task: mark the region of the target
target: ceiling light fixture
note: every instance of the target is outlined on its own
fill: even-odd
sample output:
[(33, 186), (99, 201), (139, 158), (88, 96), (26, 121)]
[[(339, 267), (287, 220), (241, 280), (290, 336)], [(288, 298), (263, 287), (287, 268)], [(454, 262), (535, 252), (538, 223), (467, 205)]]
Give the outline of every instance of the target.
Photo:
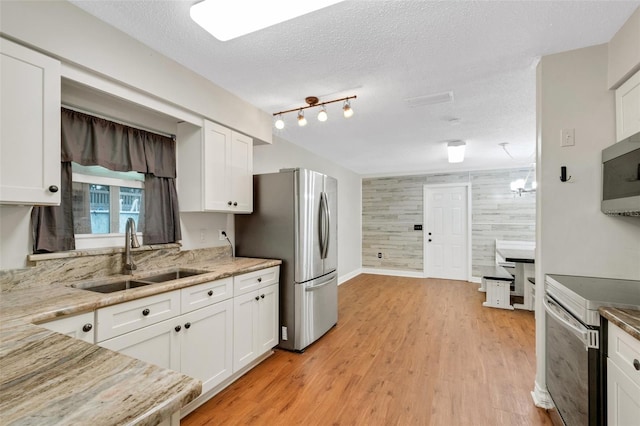
[(326, 105), (329, 104), (344, 101), (343, 109), (344, 117), (347, 118), (353, 116), (353, 110), (350, 104), (350, 99), (357, 99), (357, 95), (321, 102), (320, 102), (318, 97), (310, 96), (305, 98), (306, 106), (300, 107), (278, 112), (272, 115), (276, 118), (274, 125), (279, 131), (286, 127), (281, 115), (298, 111), (298, 123), (301, 127), (307, 125), (307, 120), (305, 119), (303, 110), (315, 107), (320, 107), (321, 109), (317, 116), (319, 121), (323, 122), (328, 120), (328, 114), (326, 110)]
[(301, 108), (298, 113), (298, 124), (301, 128), (302, 127), (306, 126), (307, 122), (306, 118), (304, 117), (304, 113)]
[(322, 122), (323, 122), (327, 121), (328, 117), (324, 103), (321, 107), (321, 109), (317, 116), (318, 120)]
[(284, 122), (281, 116), (282, 115), (278, 115), (275, 121), (274, 125), (276, 129), (281, 130), (284, 128)]
[(449, 163), (458, 163), (463, 162), (466, 145), (465, 141), (459, 140), (456, 140), (447, 142), (448, 160)]
[(535, 163), (533, 163), (525, 179), (516, 179), (510, 183), (510, 189), (515, 195), (522, 196), (522, 192), (523, 193), (535, 192), (537, 188), (537, 183), (534, 179), (531, 184), (529, 189), (526, 189), (526, 184), (531, 174), (535, 167)]
[(315, 0), (311, 1), (289, 0), (267, 1), (227, 0), (204, 0), (191, 6), (190, 11), (191, 19), (220, 41), (227, 41), (307, 14), (343, 1), (344, 0)]

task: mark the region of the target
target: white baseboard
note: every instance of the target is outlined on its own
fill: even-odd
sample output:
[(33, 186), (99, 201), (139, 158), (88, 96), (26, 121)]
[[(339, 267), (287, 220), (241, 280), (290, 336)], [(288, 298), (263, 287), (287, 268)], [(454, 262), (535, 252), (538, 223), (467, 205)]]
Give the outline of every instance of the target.
[(386, 269), (362, 268), (362, 273), (379, 275), (383, 275), (405, 277), (420, 278), (424, 278), (424, 274), (422, 272), (414, 271), (390, 270)]
[(474, 277), (472, 276), (469, 281), (469, 282), (474, 283), (481, 284), (482, 282), (482, 278), (480, 277)]
[(531, 395), (534, 402), (535, 406), (546, 409), (550, 409), (554, 407), (553, 402), (547, 390), (540, 387), (536, 380), (534, 391), (531, 392)]
[(359, 268), (355, 270), (343, 275), (338, 277), (338, 285), (340, 285), (349, 280), (361, 274), (362, 272), (362, 268)]

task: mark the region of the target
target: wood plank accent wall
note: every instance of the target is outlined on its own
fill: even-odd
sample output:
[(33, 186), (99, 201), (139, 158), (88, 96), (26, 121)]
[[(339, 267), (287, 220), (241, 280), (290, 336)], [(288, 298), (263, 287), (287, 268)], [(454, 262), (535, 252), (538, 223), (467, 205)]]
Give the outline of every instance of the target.
[[(413, 231), (413, 224), (423, 224), (423, 185), (428, 184), (457, 183), (471, 183), (472, 265), (472, 276), (480, 277), (480, 267), (492, 265), (495, 261), (495, 239), (535, 241), (535, 193), (526, 193), (519, 197), (510, 191), (509, 185), (512, 180), (526, 177), (529, 172), (529, 168), (515, 169), (376, 178), (364, 178), (362, 185), (362, 260), (364, 268), (419, 272), (423, 272), (423, 231)], [(382, 260), (377, 257), (377, 253), (382, 253)]]

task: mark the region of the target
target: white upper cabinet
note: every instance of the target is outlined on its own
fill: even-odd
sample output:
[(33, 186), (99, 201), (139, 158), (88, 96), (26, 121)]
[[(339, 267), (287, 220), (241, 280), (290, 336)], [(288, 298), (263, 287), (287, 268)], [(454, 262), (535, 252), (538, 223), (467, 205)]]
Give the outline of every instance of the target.
[(6, 204), (45, 205), (60, 205), (60, 107), (61, 67), (58, 61), (0, 37), (0, 104), (0, 203)]
[(616, 105), (616, 141), (619, 142), (639, 132), (640, 132), (640, 71), (638, 71), (615, 91)]
[(253, 209), (253, 185), (252, 181), (253, 167), (253, 139), (214, 123), (205, 120), (203, 129), (187, 123), (179, 124), (178, 129), (178, 193), (181, 211), (191, 212), (196, 211), (205, 211), (235, 213), (251, 213)]

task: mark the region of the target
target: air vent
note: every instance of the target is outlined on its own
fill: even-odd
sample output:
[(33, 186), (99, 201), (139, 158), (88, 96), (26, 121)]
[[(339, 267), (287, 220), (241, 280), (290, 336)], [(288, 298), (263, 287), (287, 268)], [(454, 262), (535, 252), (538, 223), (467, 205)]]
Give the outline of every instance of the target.
[(443, 92), (443, 93), (427, 95), (404, 99), (408, 107), (413, 108), (419, 107), (453, 102), (454, 98), (453, 91)]

